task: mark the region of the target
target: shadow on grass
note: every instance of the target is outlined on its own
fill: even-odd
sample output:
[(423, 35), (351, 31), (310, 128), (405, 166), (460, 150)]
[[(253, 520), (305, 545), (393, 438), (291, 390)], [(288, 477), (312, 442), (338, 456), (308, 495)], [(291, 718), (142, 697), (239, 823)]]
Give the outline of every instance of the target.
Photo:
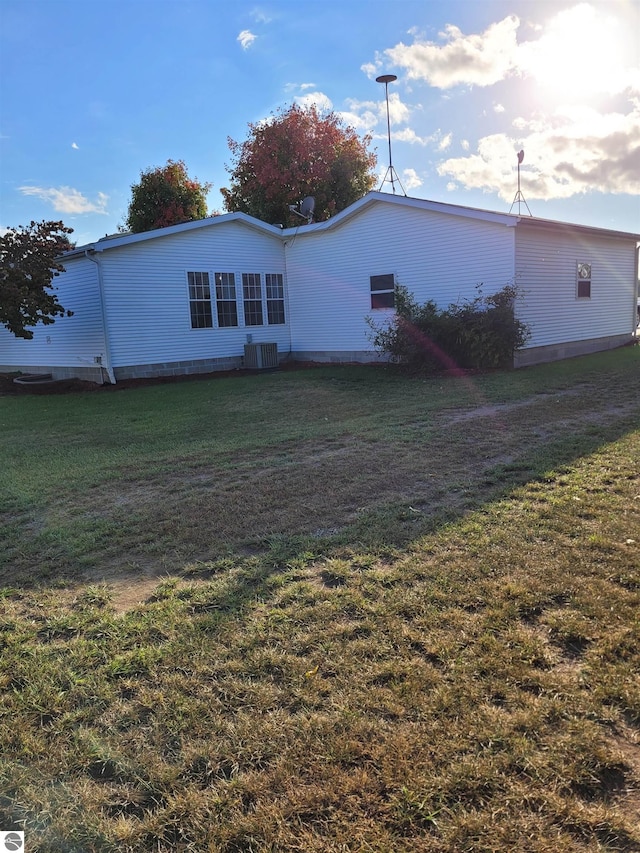
[[(576, 461), (626, 437), (638, 427), (637, 421), (631, 416), (605, 428), (588, 427), (581, 433), (574, 432), (526, 451), (514, 461), (495, 465), (455, 489), (447, 503), (433, 507), (394, 502), (362, 513), (355, 522), (330, 535), (277, 535), (254, 546), (250, 555), (231, 549), (227, 556), (188, 565), (175, 575), (185, 580), (211, 580), (225, 578), (224, 584), (218, 585), (195, 606), (199, 612), (216, 613), (218, 618), (237, 614), (244, 607), (267, 593), (278, 575), (293, 574), (312, 563), (335, 558), (360, 566), (363, 560), (394, 559), (424, 537), (431, 535), (492, 503), (507, 498), (519, 487), (536, 482), (551, 484), (568, 474)], [(628, 476), (640, 479), (640, 469), (628, 472)], [(333, 587), (335, 578), (329, 577), (325, 585)]]
[[(503, 498), (525, 483), (549, 479), (570, 469), (575, 462), (638, 428), (640, 418), (627, 367), (586, 384), (588, 365), (580, 363), (567, 377), (525, 371), (505, 384), (506, 403), (488, 406), (489, 386), (503, 381), (497, 374), (476, 385), (470, 376), (430, 383), (408, 382), (402, 393), (429, 399), (430, 406), (415, 405), (384, 415), (382, 427), (376, 421), (378, 406), (389, 406), (388, 392), (380, 393), (378, 373), (372, 391), (361, 372), (355, 375), (365, 386), (363, 401), (376, 404), (363, 421), (349, 421), (355, 432), (342, 432), (342, 423), (315, 431), (311, 438), (219, 455), (211, 465), (209, 448), (174, 465), (168, 472), (143, 467), (126, 473), (114, 485), (107, 508), (98, 485), (63, 496), (40, 519), (16, 512), (13, 520), (6, 514), (5, 567), (0, 570), (0, 586), (23, 588), (46, 588), (116, 578), (120, 584), (145, 582), (146, 591), (169, 575), (204, 578), (229, 572), (229, 581), (219, 605), (225, 611), (236, 610), (279, 574), (310, 560), (335, 557), (348, 560), (354, 555), (390, 556), (480, 508)], [(318, 384), (330, 390), (352, 378), (352, 373), (335, 376), (328, 370), (314, 372), (314, 393)], [(349, 416), (360, 400), (350, 382), (346, 394)], [(312, 397), (320, 407), (313, 417), (324, 422), (328, 396)]]

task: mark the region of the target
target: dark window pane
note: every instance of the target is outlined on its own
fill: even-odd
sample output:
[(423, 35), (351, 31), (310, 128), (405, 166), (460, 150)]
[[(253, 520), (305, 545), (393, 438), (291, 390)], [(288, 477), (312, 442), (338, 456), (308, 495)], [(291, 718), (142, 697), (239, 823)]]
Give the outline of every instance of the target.
[(578, 280), (578, 289), (577, 294), (579, 298), (591, 298), (591, 282), (583, 280)]
[(216, 295), (217, 299), (226, 300), (235, 300), (236, 296), (235, 285), (235, 277), (233, 273), (215, 273), (216, 291)]
[(285, 324), (284, 300), (278, 299), (268, 299), (267, 302), (268, 324), (270, 325)]
[(191, 321), (192, 328), (211, 328), (213, 325), (211, 303), (208, 301), (194, 301), (190, 302)]
[(376, 291), (393, 290), (395, 286), (394, 274), (388, 274), (386, 275), (370, 276), (371, 291)]
[(389, 308), (393, 308), (395, 303), (395, 296), (394, 292), (388, 292), (384, 293), (371, 293), (371, 309)]
[(283, 299), (284, 295), (283, 278), (282, 274), (266, 274), (266, 293), (267, 299)]
[(237, 312), (237, 307), (235, 301), (218, 300), (217, 305), (218, 325), (221, 327), (230, 327), (238, 325)]
[(257, 300), (245, 300), (244, 304), (245, 326), (254, 326), (263, 325), (262, 302)]
[(252, 299), (253, 300), (261, 299), (262, 294), (261, 289), (261, 285), (260, 274), (248, 274), (244, 273), (242, 276), (243, 284), (243, 295), (246, 300)]

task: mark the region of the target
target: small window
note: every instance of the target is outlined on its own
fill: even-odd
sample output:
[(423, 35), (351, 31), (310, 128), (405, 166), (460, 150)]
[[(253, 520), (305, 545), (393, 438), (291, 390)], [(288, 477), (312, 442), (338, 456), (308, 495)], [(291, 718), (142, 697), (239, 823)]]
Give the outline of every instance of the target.
[(371, 309), (393, 308), (395, 304), (395, 278), (393, 274), (388, 274), (384, 275), (376, 275), (370, 277), (371, 302)]
[(591, 284), (592, 268), (590, 263), (578, 262), (577, 265), (577, 287), (576, 292), (577, 298), (581, 298), (587, 299), (591, 298)]
[(237, 326), (238, 322), (236, 298), (235, 277), (234, 273), (221, 273), (215, 272), (217, 313), (219, 328)]
[(266, 280), (267, 319), (269, 325), (285, 324), (284, 294), (283, 274), (270, 274), (266, 273)]
[(192, 329), (207, 328), (212, 328), (213, 324), (209, 276), (208, 272), (188, 272), (189, 300), (190, 307), (191, 325)]
[(262, 290), (261, 285), (261, 278), (260, 274), (254, 273), (250, 274), (242, 273), (244, 308), (244, 321), (246, 326), (258, 326), (263, 325)]

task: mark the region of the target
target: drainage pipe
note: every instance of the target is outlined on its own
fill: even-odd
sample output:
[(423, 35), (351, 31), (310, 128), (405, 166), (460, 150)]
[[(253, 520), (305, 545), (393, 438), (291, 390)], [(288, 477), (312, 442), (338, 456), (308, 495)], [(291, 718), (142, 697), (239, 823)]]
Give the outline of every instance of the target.
[(106, 372), (111, 384), (116, 384), (116, 378), (111, 363), (111, 358), (108, 331), (106, 320), (106, 308), (104, 292), (103, 277), (102, 267), (99, 261), (98, 257), (94, 257), (95, 253), (95, 249), (85, 249), (84, 254), (86, 258), (96, 264), (100, 299), (102, 324), (105, 352), (105, 362), (102, 366)]

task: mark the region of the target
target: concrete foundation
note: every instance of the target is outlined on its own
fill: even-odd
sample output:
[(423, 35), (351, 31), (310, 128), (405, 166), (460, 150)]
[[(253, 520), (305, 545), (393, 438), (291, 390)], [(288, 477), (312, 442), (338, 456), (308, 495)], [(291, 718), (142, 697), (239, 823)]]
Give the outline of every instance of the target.
[(536, 364), (556, 361), (621, 347), (633, 342), (636, 338), (631, 334), (619, 335), (564, 343), (524, 349), (514, 353), (514, 367), (518, 368)]
[(78, 379), (91, 382), (98, 384), (104, 384), (109, 382), (109, 378), (105, 369), (99, 365), (93, 366), (79, 366), (75, 367), (44, 365), (4, 365), (0, 364), (0, 372), (4, 373), (43, 374), (50, 374), (53, 380)]

